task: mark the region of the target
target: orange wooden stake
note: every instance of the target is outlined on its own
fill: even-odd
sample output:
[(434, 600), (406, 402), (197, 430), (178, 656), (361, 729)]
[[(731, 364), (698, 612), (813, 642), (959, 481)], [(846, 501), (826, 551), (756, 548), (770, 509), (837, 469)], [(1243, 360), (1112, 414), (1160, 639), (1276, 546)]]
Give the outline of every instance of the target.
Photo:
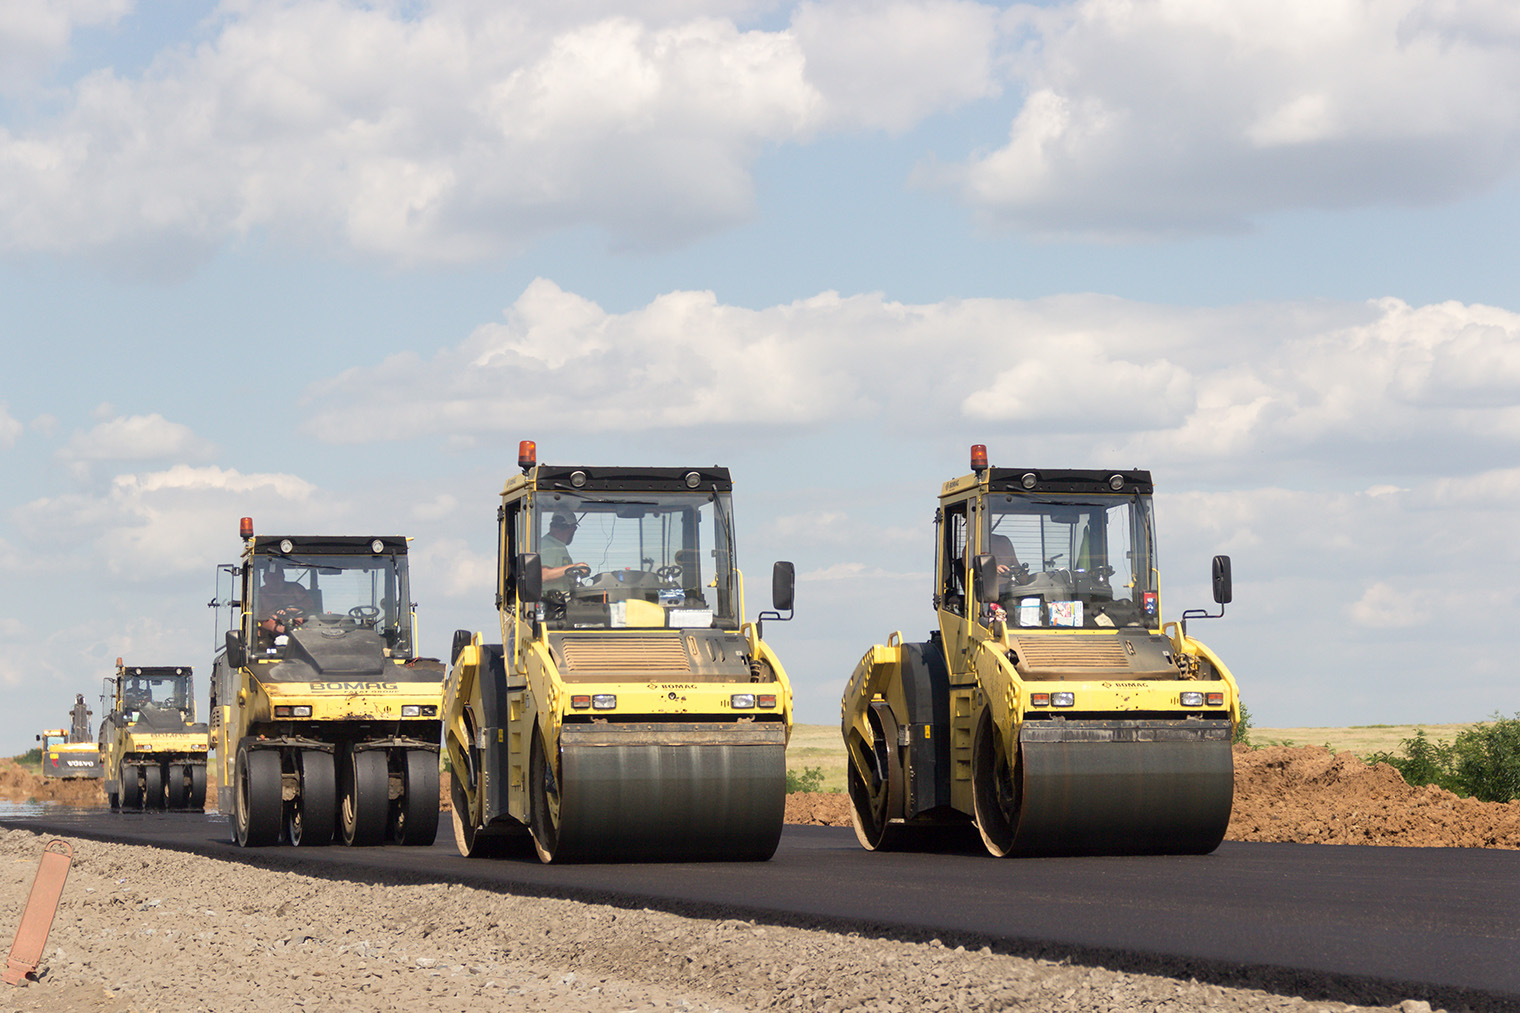
[(39, 964), (72, 862), (72, 846), (60, 839), (54, 839), (45, 846), (28, 900), (15, 936), (3, 978), (7, 984), (23, 986)]

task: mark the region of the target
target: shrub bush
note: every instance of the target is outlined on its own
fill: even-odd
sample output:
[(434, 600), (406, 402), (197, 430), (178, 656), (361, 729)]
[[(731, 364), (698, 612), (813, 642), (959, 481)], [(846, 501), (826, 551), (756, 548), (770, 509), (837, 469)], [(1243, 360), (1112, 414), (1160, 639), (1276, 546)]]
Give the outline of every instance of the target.
[(1463, 730), (1453, 742), (1430, 741), (1422, 728), (1412, 738), (1401, 740), (1401, 754), (1378, 752), (1368, 758), (1373, 762), (1385, 762), (1397, 769), (1406, 782), (1415, 786), (1433, 784), (1461, 796), (1495, 802), (1506, 802), (1520, 797), (1520, 713), (1514, 718), (1503, 718), (1496, 714), (1491, 722)]
[(822, 791), (824, 777), (821, 767), (804, 767), (801, 774), (791, 769), (786, 770), (786, 793), (815, 792)]
[(1248, 734), (1251, 722), (1249, 711), (1242, 702), (1240, 709), (1240, 718), (1235, 727), (1232, 737), (1232, 744), (1250, 744), (1248, 740)]

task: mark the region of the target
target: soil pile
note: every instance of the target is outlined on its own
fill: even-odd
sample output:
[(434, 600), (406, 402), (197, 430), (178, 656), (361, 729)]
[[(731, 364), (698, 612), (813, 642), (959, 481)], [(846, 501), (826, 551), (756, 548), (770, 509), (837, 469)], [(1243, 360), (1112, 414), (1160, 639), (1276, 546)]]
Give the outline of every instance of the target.
[(1229, 840), (1432, 847), (1520, 848), (1520, 800), (1499, 804), (1463, 798), (1435, 786), (1412, 787), (1388, 764), (1369, 765), (1352, 755), (1312, 746), (1302, 747), (1235, 748), (1235, 803), (1227, 835)]
[[(1490, 803), (1462, 798), (1434, 786), (1412, 787), (1388, 764), (1370, 765), (1348, 753), (1336, 754), (1321, 746), (1253, 748), (1238, 745), (1234, 750), (1235, 788), (1232, 816), (1226, 835), (1227, 840), (1424, 847), (1520, 848), (1520, 802)], [(787, 797), (786, 822), (848, 827), (851, 823), (848, 797), (843, 794), (794, 794)]]
[(22, 802), (33, 801), (54, 801), (76, 804), (107, 803), (100, 779), (70, 779), (46, 778), (31, 772), (11, 760), (0, 761), (0, 799)]

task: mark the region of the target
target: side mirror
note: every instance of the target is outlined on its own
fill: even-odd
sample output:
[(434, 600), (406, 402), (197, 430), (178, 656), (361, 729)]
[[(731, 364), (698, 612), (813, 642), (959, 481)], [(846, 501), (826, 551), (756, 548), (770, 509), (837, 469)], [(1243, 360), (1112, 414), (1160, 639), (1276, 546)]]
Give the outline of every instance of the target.
[(525, 603), (534, 603), (542, 600), (543, 588), (543, 572), (540, 554), (528, 552), (519, 554), (515, 561), (515, 578), (519, 600)]
[(1226, 604), (1232, 601), (1231, 561), (1229, 555), (1217, 555), (1213, 558), (1212, 569), (1213, 597), (1215, 602), (1221, 604)]
[(984, 553), (976, 556), (973, 561), (973, 588), (975, 600), (980, 604), (996, 602), (998, 597), (997, 558), (991, 554)]
[(227, 664), (233, 668), (242, 668), (247, 664), (246, 652), (240, 631), (228, 630), (225, 636)]
[(773, 568), (772, 592), (773, 608), (779, 612), (787, 612), (792, 610), (794, 606), (795, 578), (794, 564), (789, 561), (777, 561)]

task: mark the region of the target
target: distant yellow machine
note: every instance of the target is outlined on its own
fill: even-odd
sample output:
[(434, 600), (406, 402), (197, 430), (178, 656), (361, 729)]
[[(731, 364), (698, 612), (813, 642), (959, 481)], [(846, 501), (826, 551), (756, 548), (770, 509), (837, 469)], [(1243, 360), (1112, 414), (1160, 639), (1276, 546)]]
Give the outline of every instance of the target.
[[(935, 601), (939, 625), (924, 642), (907, 643), (899, 632), (865, 653), (842, 696), (842, 725), (853, 819), (860, 844), (875, 851), (900, 847), (941, 828), (974, 825), (987, 849), (996, 856), (1146, 853), (1206, 853), (1218, 847), (1229, 821), (1233, 790), (1232, 735), (1240, 714), (1237, 684), (1219, 657), (1186, 632), (1188, 618), (1218, 617), (1190, 610), (1177, 622), (1163, 623), (1152, 517), (1152, 478), (1146, 471), (1091, 471), (988, 467), (984, 446), (972, 450), (972, 474), (943, 483), (935, 516)], [(1232, 596), (1229, 557), (1214, 557), (1214, 599), (1223, 606)]]
[(70, 713), (71, 727), (46, 730), (36, 737), (41, 744), (42, 759), (41, 766), (43, 776), (64, 779), (96, 779), (104, 776), (100, 748), (91, 731), (90, 712), (82, 694), (78, 694)]
[(192, 668), (185, 666), (127, 666), (118, 657), (116, 674), (106, 680), (104, 696), (111, 700), (110, 710), (102, 720), (99, 743), (104, 769), (104, 786), (111, 809), (204, 809), (209, 738), (206, 724), (196, 721)]
[(225, 647), (213, 661), (211, 721), (217, 753), (220, 810), (229, 814), (232, 839), (241, 846), (330, 844), (337, 835), (348, 845), (398, 844), (428, 846), (439, 825), (441, 660), (418, 657), (415, 607), (411, 601), (406, 537), (255, 535), (250, 517), (239, 523), (244, 545), (241, 562), (220, 566), (217, 605), (226, 607)]
[[(497, 603), (503, 644), (483, 644), (480, 634), (457, 632), (445, 695), (445, 745), (451, 765), (456, 844), (467, 857), (493, 853), (501, 841), (530, 836), (542, 861), (767, 860), (776, 849), (784, 820), (786, 747), (793, 713), (789, 681), (757, 622), (746, 622), (735, 556), (730, 474), (724, 467), (660, 468), (537, 465), (534, 445), (526, 440), (519, 453), (523, 473), (509, 479), (500, 497)], [(792, 564), (777, 563), (773, 575), (774, 620), (792, 608)]]

